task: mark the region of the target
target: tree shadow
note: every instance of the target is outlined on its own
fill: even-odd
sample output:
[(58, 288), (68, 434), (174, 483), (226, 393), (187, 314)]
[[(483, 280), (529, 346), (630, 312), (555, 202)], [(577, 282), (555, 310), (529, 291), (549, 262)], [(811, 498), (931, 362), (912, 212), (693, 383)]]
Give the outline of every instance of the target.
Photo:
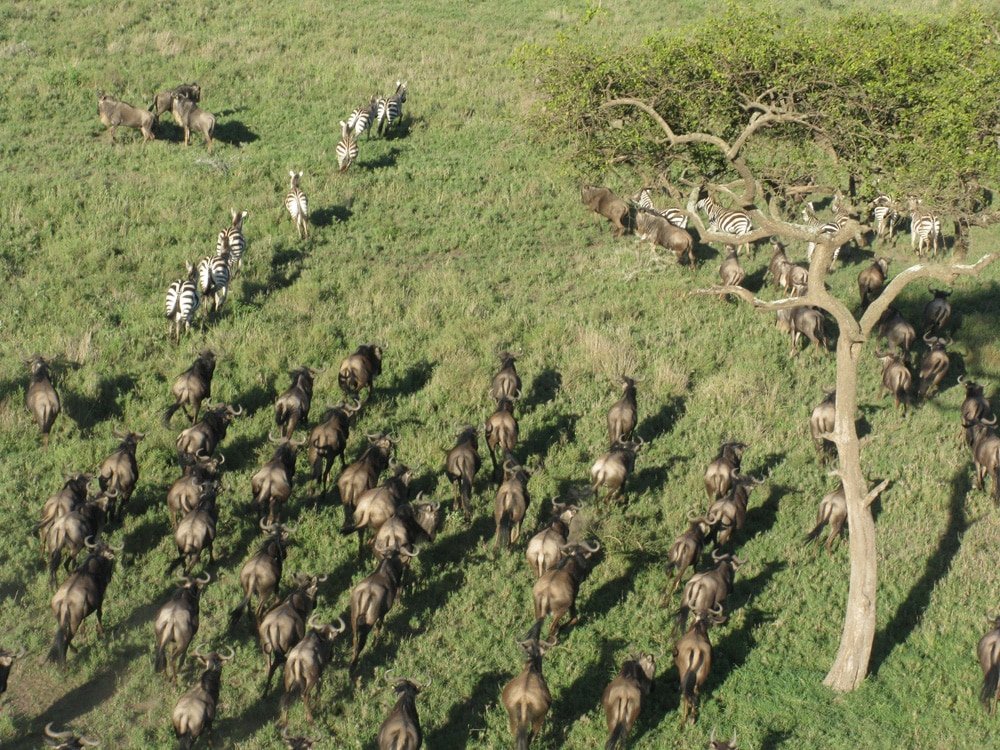
[(622, 639), (611, 638), (601, 643), (599, 657), (595, 659), (588, 659), (587, 668), (567, 687), (560, 691), (559, 699), (555, 701), (551, 721), (554, 726), (562, 728), (571, 726), (578, 720), (600, 704), (603, 691), (612, 678), (609, 676), (616, 672), (616, 653), (626, 645)]
[(435, 364), (425, 359), (423, 359), (410, 365), (406, 371), (397, 377), (389, 387), (382, 391), (382, 395), (390, 399), (394, 399), (415, 394), (425, 387), (433, 375)]
[(228, 120), (222, 123), (217, 123), (213, 134), (214, 138), (230, 145), (239, 146), (251, 143), (259, 140), (259, 136), (248, 128), (244, 123), (238, 120)]
[(373, 159), (358, 161), (359, 167), (369, 171), (393, 167), (396, 165), (398, 156), (402, 150), (396, 147), (391, 147), (388, 151)]
[(520, 447), (526, 460), (532, 456), (537, 456), (543, 460), (548, 453), (550, 447), (554, 444), (564, 441), (571, 443), (575, 441), (575, 427), (580, 418), (577, 414), (558, 414), (553, 416), (547, 416), (543, 423), (530, 431), (527, 438), (521, 442)]
[(967, 472), (964, 468), (954, 475), (951, 481), (951, 496), (949, 501), (947, 525), (939, 539), (937, 547), (926, 560), (924, 572), (911, 588), (909, 593), (884, 628), (876, 634), (873, 646), (870, 673), (874, 677), (894, 649), (906, 641), (918, 625), (927, 607), (936, 584), (946, 576), (954, 559), (961, 547), (961, 537), (971, 524), (965, 516), (964, 501), (971, 488), (971, 482)]
[(348, 205), (333, 205), (327, 207), (321, 208), (312, 212), (309, 217), (311, 224), (317, 227), (326, 227), (336, 222), (347, 222), (354, 213)]
[(117, 398), (135, 389), (136, 380), (130, 375), (123, 374), (112, 377), (105, 377), (98, 382), (94, 396), (87, 396), (77, 392), (60, 391), (60, 395), (65, 406), (66, 414), (72, 418), (81, 429), (90, 430), (98, 424), (110, 419), (122, 419), (124, 412)]
[(485, 726), (485, 715), (489, 706), (497, 701), (502, 680), (508, 675), (494, 671), (480, 676), (472, 690), (466, 695), (462, 695), (450, 708), (444, 722), (427, 733), (425, 737), (425, 745), (429, 748), (463, 748), (468, 746), (472, 730), (478, 726)]
[(648, 417), (641, 422), (636, 431), (645, 440), (650, 442), (669, 432), (684, 413), (686, 406), (686, 399), (682, 396), (673, 396), (663, 403), (655, 414)]
[(522, 414), (527, 414), (542, 405), (553, 400), (562, 386), (562, 374), (552, 367), (546, 367), (533, 380), (530, 387), (525, 395), (518, 403), (518, 407)]

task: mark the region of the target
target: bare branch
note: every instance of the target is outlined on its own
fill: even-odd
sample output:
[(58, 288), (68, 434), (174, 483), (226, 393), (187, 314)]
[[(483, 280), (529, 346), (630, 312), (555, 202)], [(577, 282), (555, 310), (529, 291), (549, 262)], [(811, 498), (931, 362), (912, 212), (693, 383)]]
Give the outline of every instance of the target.
[(804, 306), (818, 305), (818, 301), (808, 294), (801, 297), (789, 297), (771, 301), (761, 299), (745, 288), (733, 285), (721, 285), (703, 289), (693, 290), (687, 294), (704, 295), (731, 295), (736, 296), (756, 309), (767, 311), (774, 311)]
[(866, 507), (871, 505), (888, 486), (890, 483), (890, 479), (885, 479), (869, 491), (864, 499), (864, 503)]

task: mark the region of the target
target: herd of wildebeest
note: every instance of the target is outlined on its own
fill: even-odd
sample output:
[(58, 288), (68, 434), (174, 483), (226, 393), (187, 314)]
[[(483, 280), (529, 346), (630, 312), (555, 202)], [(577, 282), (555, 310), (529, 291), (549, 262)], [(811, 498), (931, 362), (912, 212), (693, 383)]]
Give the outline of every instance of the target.
[[(351, 629), (351, 655), (346, 669), (353, 685), (362, 677), (362, 651), (402, 595), (411, 560), (436, 539), (442, 521), (441, 504), (409, 496), (415, 471), (395, 459), (398, 439), (385, 430), (366, 434), (362, 453), (348, 464), (348, 439), (362, 418), (383, 368), (383, 346), (363, 343), (341, 363), (337, 380), (346, 400), (328, 409), (309, 427), (315, 371), (304, 365), (292, 371), (290, 387), (275, 398), (274, 455), (251, 477), (250, 494), (262, 537), (238, 574), (242, 595), (229, 615), (229, 631), (212, 638), (238, 637), (242, 622), (250, 620), (266, 662), (265, 695), (280, 668), (284, 686), (279, 724), (288, 747), (310, 747), (312, 740), (287, 734), (288, 708), (300, 696), (310, 724), (319, 686), (340, 635)], [(232, 421), (243, 416), (242, 406), (211, 402), (217, 356), (206, 348), (174, 382), (163, 422), (168, 427), (179, 410), (191, 421), (175, 438), (180, 475), (164, 492), (177, 552), (166, 573), (183, 570), (179, 586), (154, 617), (152, 653), (155, 670), (175, 685), (181, 679), (186, 655), (199, 630), (200, 596), (209, 583), (225, 457), (220, 448)], [(697, 720), (699, 694), (712, 668), (711, 628), (727, 620), (725, 607), (742, 560), (734, 553), (753, 489), (764, 480), (740, 473), (746, 443), (727, 439), (704, 473), (708, 510), (689, 513), (688, 526), (670, 546), (662, 605), (668, 607), (681, 587), (673, 661), (678, 673), (682, 723)], [(92, 614), (102, 635), (102, 609), (120, 551), (101, 537), (124, 518), (139, 479), (138, 447), (145, 433), (124, 430), (114, 433), (121, 442), (93, 473), (73, 472), (44, 504), (36, 529), (52, 588), (56, 631), (48, 658), (62, 666), (84, 620)], [(553, 700), (543, 674), (543, 655), (557, 645), (561, 627), (577, 623), (577, 594), (602, 551), (600, 543), (571, 532), (582, 505), (553, 500), (550, 519), (526, 542), (525, 552), (532, 575), (533, 624), (519, 641), (525, 667), (499, 692), (517, 748), (526, 748), (540, 731)], [(516, 459), (519, 440), (517, 404), (523, 390), (515, 353), (503, 351), (488, 392), (496, 407), (482, 425), (461, 428), (442, 468), (455, 493), (452, 505), (468, 523), (473, 515), (474, 480), (482, 466), (479, 439), (485, 440), (496, 490), (494, 547), (500, 552), (518, 544), (529, 503), (530, 469)], [(300, 573), (282, 583), (283, 565), (294, 526), (282, 520), (296, 481), (298, 453), (305, 447), (314, 503), (322, 504), (333, 489), (345, 512), (341, 535), (357, 537), (359, 561), (372, 557), (372, 572), (351, 589), (349, 618), (325, 622), (313, 615), (323, 575)], [(914, 374), (909, 363), (917, 329), (895, 308), (889, 308), (877, 327), (891, 351), (877, 353), (883, 365), (883, 385), (900, 408), (932, 397), (949, 370), (950, 292), (933, 288), (922, 323), (926, 350)], [(232, 224), (219, 233), (216, 256), (188, 266), (189, 277), (170, 285), (166, 311), (175, 337), (191, 327), (199, 298), (209, 298), (218, 315), (247, 246), (242, 227), (248, 212), (232, 210)], [(605, 512), (622, 500), (644, 442), (638, 434), (637, 376), (620, 375), (621, 396), (607, 414), (608, 450), (590, 467), (591, 502)], [(681, 209), (655, 210), (649, 189), (624, 202), (606, 188), (583, 187), (584, 204), (611, 220), (617, 237), (628, 231), (672, 251), (680, 262), (696, 267), (694, 244)], [(204, 671), (175, 704), (170, 718), (182, 748), (210, 732), (218, 707), (223, 665), (235, 656), (231, 645), (223, 650), (193, 650)], [(196, 107), (201, 91), (195, 83), (157, 94), (150, 111), (134, 110), (101, 94), (99, 111), (113, 138), (116, 125), (139, 127), (151, 139), (156, 117), (169, 110), (186, 132), (201, 131), (210, 147), (215, 118)], [(656, 656), (641, 652), (629, 656), (602, 695), (611, 748), (623, 747), (655, 679)], [(989, 474), (999, 503), (1000, 436), (982, 385), (960, 377), (966, 391), (960, 417), (980, 488)], [(413, 750), (423, 745), (416, 698), (432, 681), (402, 678), (392, 681), (398, 699), (376, 735), (379, 750)], [(61, 407), (50, 362), (37, 354), (30, 358), (26, 404), (46, 444)], [(719, 271), (724, 285), (741, 285), (745, 278), (738, 251), (750, 217), (720, 207), (705, 190), (697, 200), (714, 230), (734, 234), (733, 244)], [(804, 336), (818, 348), (828, 348), (822, 312), (808, 307), (778, 312), (778, 325), (790, 335), (793, 357)], [(374, 97), (341, 125), (353, 134), (399, 119), (407, 85), (398, 83), (395, 97)], [(825, 547), (831, 552), (848, 519), (842, 485), (822, 498), (810, 542), (829, 529)], [(1000, 617), (978, 646), (984, 677), (981, 699), (992, 711), (1000, 682)], [(790, 261), (782, 244), (772, 240), (774, 251), (767, 272), (776, 286), (794, 296), (805, 292), (809, 268)], [(828, 391), (811, 415), (809, 427), (821, 465), (830, 460), (836, 391)], [(875, 300), (887, 281), (889, 260), (879, 257), (858, 278), (861, 308)], [(294, 170), (285, 203), (300, 238), (308, 237), (308, 207)], [(871, 203), (878, 236), (890, 240), (899, 216), (893, 200), (881, 195)], [(44, 730), (47, 745), (66, 748), (99, 744), (96, 739), (49, 726)], [(839, 230), (844, 211), (823, 224), (808, 203), (802, 215), (818, 236)], [(9, 672), (22, 651), (0, 651), (0, 692), (6, 690)], [(914, 249), (937, 251), (940, 220), (931, 217), (932, 242), (914, 241)], [(913, 227), (923, 221), (911, 199)], [(712, 738), (715, 750), (737, 746)], [(339, 460), (340, 474), (331, 484), (331, 473)], [(551, 616), (546, 639), (541, 628)]]

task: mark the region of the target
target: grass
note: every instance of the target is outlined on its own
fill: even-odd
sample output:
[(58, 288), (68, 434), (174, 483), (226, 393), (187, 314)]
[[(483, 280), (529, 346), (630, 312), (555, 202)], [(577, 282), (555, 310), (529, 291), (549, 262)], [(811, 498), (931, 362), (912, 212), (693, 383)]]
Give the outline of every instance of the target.
[[(879, 508), (880, 601), (873, 675), (857, 693), (835, 697), (820, 684), (836, 650), (847, 584), (846, 548), (816, 557), (800, 543), (830, 482), (814, 461), (806, 424), (810, 409), (833, 379), (833, 358), (788, 360), (787, 343), (767, 319), (741, 306), (684, 293), (715, 282), (718, 257), (707, 248), (696, 277), (669, 264), (657, 269), (633, 239), (611, 240), (607, 226), (579, 206), (576, 171), (562, 151), (533, 138), (532, 89), (507, 64), (514, 48), (567, 31), (615, 44), (700, 17), (703, 4), (605, 3), (590, 23), (578, 26), (586, 7), (535, 2), (369, 4), (350, 11), (315, 2), (213, 5), (137, 2), (11, 3), (1, 9), (4, 98), (0, 99), (0, 262), (7, 284), (0, 320), (5, 356), (0, 364), (0, 517), (10, 539), (0, 552), (0, 628), (3, 646), (23, 643), (30, 652), (14, 669), (0, 720), (0, 745), (35, 748), (46, 722), (77, 727), (114, 747), (170, 746), (170, 708), (185, 686), (165, 686), (152, 670), (152, 617), (174, 586), (163, 574), (175, 554), (163, 497), (176, 473), (172, 430), (159, 425), (172, 380), (204, 345), (220, 352), (214, 396), (247, 407), (222, 446), (227, 458), (215, 576), (202, 601), (200, 644), (235, 646), (236, 660), (225, 668), (214, 743), (221, 747), (275, 748), (279, 693), (259, 699), (265, 663), (249, 631), (225, 637), (226, 612), (238, 599), (237, 573), (258, 535), (247, 507), (250, 475), (267, 456), (273, 401), (299, 363), (319, 368), (314, 411), (339, 399), (335, 368), (363, 340), (385, 344), (385, 373), (348, 449), (355, 456), (365, 432), (388, 428), (400, 436), (399, 459), (417, 468), (417, 489), (448, 502), (441, 458), (457, 427), (489, 416), (487, 389), (498, 346), (523, 350), (520, 458), (535, 466), (527, 530), (546, 517), (550, 499), (583, 496), (590, 464), (604, 448), (604, 412), (617, 395), (610, 379), (624, 369), (640, 375), (640, 432), (648, 441), (622, 507), (585, 513), (585, 532), (602, 541), (606, 553), (580, 591), (581, 621), (544, 660), (554, 704), (538, 748), (585, 748), (604, 742), (600, 693), (630, 650), (654, 652), (660, 678), (633, 734), (634, 748), (704, 748), (711, 727), (738, 732), (743, 748), (980, 747), (996, 729), (976, 701), (980, 674), (973, 652), (1000, 582), (993, 558), (1000, 522), (987, 495), (971, 489), (970, 458), (957, 439), (958, 371), (993, 383), (1000, 369), (996, 337), (998, 270), (956, 284), (952, 300), (962, 320), (943, 393), (905, 420), (880, 398), (874, 357), (862, 372), (862, 410), (873, 434), (864, 458), (869, 476), (894, 480)], [(449, 512), (445, 530), (415, 563), (414, 584), (362, 657), (363, 685), (350, 692), (343, 644), (327, 673), (313, 728), (296, 705), (290, 727), (335, 747), (369, 747), (393, 699), (382, 671), (434, 679), (417, 701), (428, 748), (503, 747), (511, 743), (499, 690), (522, 666), (514, 640), (530, 626), (530, 578), (522, 550), (498, 556), (491, 551), (493, 490), (481, 472), (471, 526)], [(749, 442), (746, 471), (768, 477), (752, 497), (730, 622), (711, 633), (716, 655), (697, 726), (681, 731), (668, 611), (658, 609), (666, 550), (689, 508), (704, 505), (701, 474), (722, 438)], [(87, 622), (64, 672), (42, 662), (54, 630), (46, 578), (30, 531), (42, 503), (67, 471), (92, 469), (114, 446), (111, 429), (124, 426), (149, 433), (139, 449), (141, 479), (124, 525), (110, 536), (127, 549), (107, 593), (103, 641)], [(246, 265), (221, 319), (173, 346), (160, 310), (166, 286), (190, 262), (210, 252), (231, 206), (248, 209)], [(205, 108), (218, 116), (216, 152), (179, 144), (180, 131), (163, 120), (160, 140), (145, 146), (127, 131), (110, 147), (96, 118), (95, 88), (144, 106), (157, 89), (192, 79), (203, 85)], [(368, 572), (339, 533), (340, 508), (313, 509), (300, 463), (299, 483), (287, 511), (299, 530), (285, 570), (327, 573), (317, 612), (331, 618), (346, 611), (350, 587)], [(362, 140), (360, 160), (343, 176), (335, 172), (336, 121), (398, 77), (411, 84), (405, 127), (392, 138)], [(62, 359), (58, 385), (65, 409), (46, 452), (23, 408), (24, 358), (35, 351)], [(281, 204), (290, 168), (301, 169), (315, 224), (312, 240), (299, 243)], [(833, 288), (852, 301), (863, 258), (853, 257), (830, 277)], [(900, 301), (906, 316), (918, 319), (927, 294), (914, 287)], [(747, 262), (751, 279), (759, 281), (766, 252)], [(973, 251), (994, 245), (997, 234), (976, 233)], [(909, 256), (904, 239), (891, 252), (898, 270)], [(829, 2), (825, 19), (855, 5)], [(633, 188), (613, 174), (605, 179), (622, 193)]]

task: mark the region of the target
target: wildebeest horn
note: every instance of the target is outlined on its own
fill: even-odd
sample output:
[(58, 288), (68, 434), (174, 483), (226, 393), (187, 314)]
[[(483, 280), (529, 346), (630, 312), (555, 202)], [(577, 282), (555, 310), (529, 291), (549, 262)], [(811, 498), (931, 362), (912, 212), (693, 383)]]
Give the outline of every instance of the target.
[(107, 545), (110, 550), (114, 552), (119, 552), (123, 551), (125, 545), (123, 541), (122, 543), (117, 546), (109, 544)]
[(45, 735), (53, 739), (62, 739), (72, 737), (74, 736), (74, 732), (68, 731), (57, 733), (52, 730), (53, 722), (50, 722), (45, 726), (44, 731)]
[(109, 488), (102, 493), (109, 498), (117, 498), (120, 493), (117, 488)]
[(268, 436), (268, 441), (270, 442), (279, 443), (284, 439), (280, 437), (276, 438), (274, 437), (272, 432), (269, 431)]
[(718, 602), (712, 607), (708, 611), (712, 616), (718, 617), (723, 614), (723, 607), (721, 602)]
[(96, 747), (101, 744), (99, 740), (92, 738), (88, 736), (81, 736), (78, 741), (83, 745), (91, 747)]
[(717, 549), (712, 551), (711, 555), (713, 562), (718, 563), (726, 557), (727, 557), (727, 553), (722, 552)]
[(206, 585), (211, 582), (211, 573), (205, 572), (203, 578), (201, 575), (194, 580), (203, 585)]
[(963, 375), (959, 375), (957, 381), (960, 384), (964, 384), (965, 380), (965, 376)]
[(316, 621), (318, 616), (311, 614), (307, 620), (306, 627), (308, 629), (312, 629), (317, 627)]
[(336, 622), (337, 624), (331, 623), (331, 627), (339, 634), (345, 631), (347, 626), (343, 619), (340, 617), (338, 617)]
[(594, 554), (600, 550), (601, 546), (599, 542), (594, 542), (593, 546), (588, 542), (582, 541), (578, 544), (590, 553), (590, 554)]
[(351, 407), (345, 406), (344, 408), (352, 414), (357, 412), (357, 411), (361, 410), (362, 406), (360, 399), (354, 398), (355, 405)]
[(220, 451), (218, 455), (217, 464), (217, 466), (222, 466), (225, 462), (225, 458), (224, 454)]
[(997, 416), (993, 415), (989, 420), (984, 417), (979, 418), (980, 423), (988, 426), (992, 426), (997, 424)]
[(925, 332), (922, 337), (925, 342), (929, 344), (931, 344), (934, 337), (929, 337), (929, 332)]
[(259, 525), (262, 531), (266, 533), (273, 533), (273, 524), (267, 522), (265, 518), (259, 520)]
[(412, 551), (409, 551), (404, 548), (400, 548), (399, 554), (406, 557), (411, 558), (415, 557), (419, 555), (420, 551), (419, 547), (413, 547)]
[(421, 690), (425, 690), (432, 685), (432, 680), (430, 676), (426, 677), (426, 679), (423, 679), (418, 683)]
[(297, 525), (285, 524), (284, 525), (280, 524), (275, 524), (276, 527), (282, 529), (286, 533), (291, 534), (297, 531)]
[(389, 675), (395, 670), (391, 669), (386, 669), (383, 673), (382, 677), (388, 685), (389, 683)]
[(328, 574), (324, 574), (319, 576), (315, 576), (316, 581), (319, 583), (325, 582), (329, 578)]
[(232, 647), (228, 647), (229, 654), (225, 655), (221, 653), (216, 653), (221, 661), (226, 662), (232, 660), (235, 656), (235, 652)]
[(96, 542), (92, 542), (96, 537), (92, 535), (86, 536), (84, 541), (85, 545), (88, 549), (94, 549), (98, 546)]
[(122, 438), (128, 434), (128, 430), (124, 431), (117, 428), (113, 428), (112, 435), (117, 438)]

